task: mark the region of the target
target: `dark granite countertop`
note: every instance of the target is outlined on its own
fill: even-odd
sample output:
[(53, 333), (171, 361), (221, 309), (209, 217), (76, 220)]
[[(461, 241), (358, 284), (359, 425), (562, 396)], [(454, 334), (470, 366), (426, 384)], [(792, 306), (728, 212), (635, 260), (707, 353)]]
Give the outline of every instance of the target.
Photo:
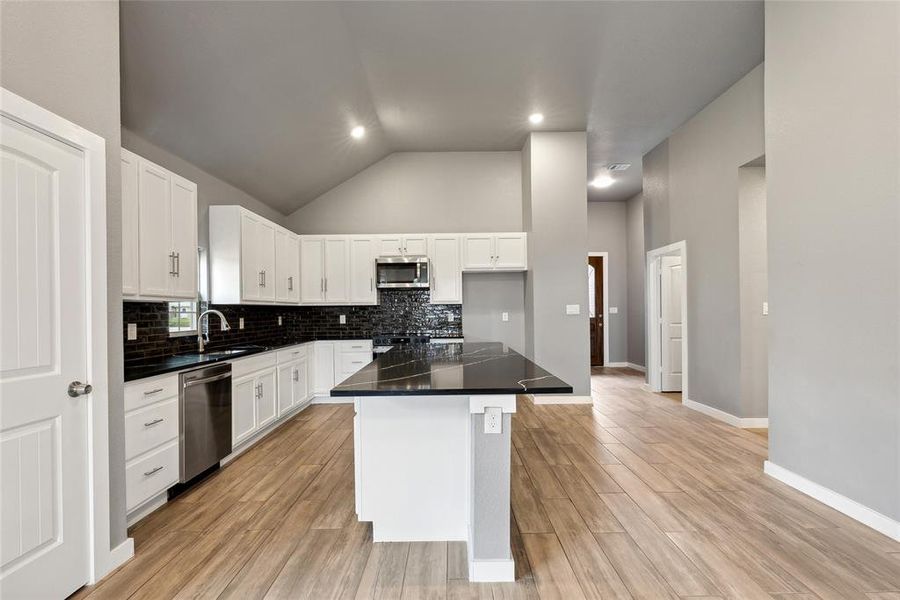
[(572, 387), (515, 351), (498, 342), (462, 342), (393, 348), (331, 390), (331, 396), (455, 395), (474, 394), (559, 394), (572, 393)]

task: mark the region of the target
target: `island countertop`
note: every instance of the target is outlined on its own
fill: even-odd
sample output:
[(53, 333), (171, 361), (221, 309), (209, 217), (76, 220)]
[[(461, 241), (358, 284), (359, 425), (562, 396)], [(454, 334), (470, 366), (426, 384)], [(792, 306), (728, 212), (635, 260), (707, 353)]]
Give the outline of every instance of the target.
[(572, 394), (572, 387), (525, 357), (499, 342), (462, 342), (442, 344), (428, 344), (393, 348), (331, 390), (331, 396), (467, 395), (510, 394)]

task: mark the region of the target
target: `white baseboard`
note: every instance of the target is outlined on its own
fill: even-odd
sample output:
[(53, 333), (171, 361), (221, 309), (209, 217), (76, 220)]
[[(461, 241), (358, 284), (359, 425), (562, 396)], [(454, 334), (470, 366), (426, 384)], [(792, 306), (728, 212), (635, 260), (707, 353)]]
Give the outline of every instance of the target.
[(639, 365), (635, 363), (630, 363), (630, 362), (626, 364), (630, 368), (637, 371), (644, 373), (646, 372), (646, 367), (642, 365)]
[(134, 542), (133, 538), (125, 538), (127, 539), (110, 551), (110, 562), (108, 572), (111, 572), (120, 566), (124, 564), (134, 556)]
[(900, 542), (900, 521), (896, 521), (880, 513), (834, 491), (769, 461), (764, 462), (764, 472), (768, 475), (869, 527), (895, 540)]
[(530, 395), (535, 405), (550, 404), (592, 404), (593, 402), (591, 395)]
[(681, 401), (684, 406), (712, 417), (716, 419), (738, 428), (768, 428), (768, 418), (741, 418), (716, 408), (685, 398)]
[(313, 404), (353, 404), (353, 397), (345, 397), (343, 396), (333, 397), (329, 395), (315, 395), (312, 401)]
[(514, 561), (511, 557), (510, 559), (478, 560), (469, 561), (469, 582), (515, 582), (515, 570)]
[(163, 490), (162, 492), (152, 497), (134, 509), (126, 515), (126, 523), (127, 527), (131, 527), (139, 521), (166, 504), (168, 500), (168, 490)]
[(602, 365), (605, 367), (620, 368), (624, 368), (629, 366), (629, 363), (625, 362), (609, 362)]

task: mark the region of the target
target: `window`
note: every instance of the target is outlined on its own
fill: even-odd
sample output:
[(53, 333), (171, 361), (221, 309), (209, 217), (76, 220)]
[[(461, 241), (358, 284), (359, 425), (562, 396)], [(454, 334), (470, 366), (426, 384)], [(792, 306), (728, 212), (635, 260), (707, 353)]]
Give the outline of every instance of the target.
[(191, 301), (182, 301), (180, 302), (169, 302), (168, 323), (169, 321), (169, 336), (197, 334), (197, 325), (198, 303)]

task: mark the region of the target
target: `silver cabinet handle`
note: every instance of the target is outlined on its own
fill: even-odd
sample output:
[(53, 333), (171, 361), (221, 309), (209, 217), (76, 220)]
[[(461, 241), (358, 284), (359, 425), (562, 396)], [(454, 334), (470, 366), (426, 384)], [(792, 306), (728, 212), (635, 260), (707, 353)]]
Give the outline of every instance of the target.
[(364, 364), (364, 361), (351, 361), (351, 364)]
[(157, 388), (155, 389), (143, 392), (143, 395), (147, 396), (155, 394), (163, 391), (165, 389), (163, 388)]
[(324, 278), (320, 278), (320, 292), (323, 292), (323, 294), (325, 290), (324, 285)]
[(295, 369), (293, 371), (293, 381), (295, 381), (295, 382), (299, 381), (299, 371)]
[(293, 291), (293, 278), (294, 277), (290, 276), (288, 278), (288, 291)]
[(180, 254), (179, 252), (175, 252), (175, 275), (176, 277), (180, 277)]
[(327, 295), (328, 287), (328, 282), (327, 278), (328, 277), (324, 278), (324, 290)]
[(175, 252), (170, 252), (168, 256), (170, 261), (170, 268), (169, 275), (174, 276), (176, 275), (175, 264)]
[(374, 278), (370, 277), (370, 291), (373, 291), (373, 279)]
[(164, 421), (166, 419), (162, 418), (157, 418), (153, 420), (148, 422), (144, 422), (144, 427), (151, 427), (155, 425)]
[(158, 466), (148, 471), (144, 472), (144, 476), (148, 477), (164, 469), (164, 466)]
[(92, 393), (92, 385), (78, 381), (74, 381), (69, 384), (67, 391), (68, 395), (73, 398)]

